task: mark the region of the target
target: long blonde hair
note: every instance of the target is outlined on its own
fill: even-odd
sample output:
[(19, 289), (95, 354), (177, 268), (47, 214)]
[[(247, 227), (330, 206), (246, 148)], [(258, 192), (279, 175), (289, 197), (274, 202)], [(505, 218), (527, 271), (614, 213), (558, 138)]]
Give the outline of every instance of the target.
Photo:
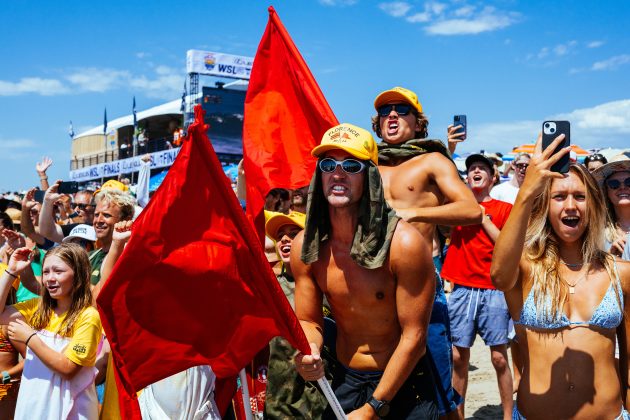
[[(561, 279), (559, 273), (560, 262), (559, 251), (559, 242), (548, 217), (551, 191), (551, 181), (547, 181), (544, 191), (534, 201), (525, 238), (524, 254), (530, 263), (535, 303), (541, 310), (538, 315), (547, 321), (558, 320), (561, 316), (564, 305), (568, 298), (568, 287)], [(569, 172), (574, 174), (582, 181), (586, 188), (586, 229), (581, 239), (582, 243), (581, 249), (584, 263), (591, 266), (595, 263), (599, 263), (604, 267), (611, 279), (614, 278), (614, 260), (612, 256), (603, 250), (604, 240), (604, 228), (606, 221), (606, 207), (603, 194), (592, 175), (582, 166), (578, 164), (570, 164)], [(613, 281), (615, 289), (618, 285)]]
[[(90, 282), (90, 264), (87, 252), (84, 248), (77, 244), (69, 243), (64, 243), (49, 250), (46, 254), (43, 261), (42, 266), (44, 265), (47, 258), (51, 256), (56, 256), (66, 263), (74, 272), (74, 277), (73, 288), (71, 294), (71, 304), (65, 317), (56, 333), (64, 337), (72, 336), (74, 325), (84, 309), (92, 305), (92, 296)], [(41, 296), (41, 300), (31, 320), (31, 325), (34, 329), (38, 330), (46, 328), (49, 323), (54, 309), (57, 305), (57, 301), (51, 297), (47, 289), (42, 286)]]

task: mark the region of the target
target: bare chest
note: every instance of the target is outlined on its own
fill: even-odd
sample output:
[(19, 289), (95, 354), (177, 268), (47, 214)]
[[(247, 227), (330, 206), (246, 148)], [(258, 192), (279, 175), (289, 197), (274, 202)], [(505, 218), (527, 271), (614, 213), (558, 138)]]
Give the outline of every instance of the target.
[(395, 209), (435, 207), (442, 204), (443, 198), (436, 183), (432, 179), (431, 174), (421, 156), (409, 160), (396, 166), (379, 166), (379, 171), (382, 177), (386, 200)]

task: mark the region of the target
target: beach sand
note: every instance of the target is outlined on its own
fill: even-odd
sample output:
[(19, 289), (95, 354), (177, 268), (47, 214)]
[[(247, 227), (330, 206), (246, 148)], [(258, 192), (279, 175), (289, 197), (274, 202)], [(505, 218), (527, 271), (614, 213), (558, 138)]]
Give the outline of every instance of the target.
[(485, 419), (487, 420), (502, 419), (502, 411), (495, 372), (490, 360), (490, 348), (485, 346), (481, 337), (477, 336), (474, 344), (471, 350), (471, 354), (469, 374), (469, 381), (467, 393), (465, 414), (467, 419)]

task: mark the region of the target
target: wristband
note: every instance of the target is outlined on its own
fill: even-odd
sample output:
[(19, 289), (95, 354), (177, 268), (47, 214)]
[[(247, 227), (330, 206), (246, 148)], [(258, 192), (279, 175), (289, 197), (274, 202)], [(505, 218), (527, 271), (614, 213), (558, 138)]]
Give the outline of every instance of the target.
[(4, 272), (15, 279), (19, 278), (18, 277), (17, 275), (11, 272), (7, 269), (6, 268)]
[(32, 337), (36, 335), (37, 333), (38, 332), (34, 332), (26, 339), (25, 343), (25, 347), (28, 347), (28, 344)]
[(48, 176), (42, 176), (44, 177), (40, 176), (40, 180), (47, 180), (48, 178)]
[(9, 384), (11, 381), (11, 376), (7, 371), (3, 371), (1, 372), (2, 376), (2, 384)]

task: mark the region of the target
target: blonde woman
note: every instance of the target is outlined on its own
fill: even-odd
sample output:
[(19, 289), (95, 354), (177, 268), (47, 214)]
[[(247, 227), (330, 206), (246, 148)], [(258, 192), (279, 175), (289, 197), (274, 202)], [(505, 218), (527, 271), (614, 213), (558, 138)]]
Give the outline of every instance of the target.
[(91, 305), (90, 276), (90, 266), (87, 253), (81, 246), (68, 243), (49, 250), (43, 261), (43, 285), (41, 297), (9, 306), (4, 304), (13, 280), (26, 270), (30, 270), (32, 251), (27, 248), (20, 248), (14, 252), (5, 271), (0, 278), (0, 324), (9, 324), (8, 332), (11, 340), (23, 343), (26, 347), (24, 370), (15, 415), (15, 419), (93, 419), (98, 417), (98, 407), (94, 382), (96, 371), (94, 367), (97, 347), (101, 332), (101, 325), (98, 313)]
[[(550, 166), (569, 151), (568, 147), (555, 155), (550, 154), (564, 137), (560, 136), (543, 153), (540, 139), (511, 213), (495, 245), (491, 271), (492, 280), (497, 288), (504, 291), (522, 352), (524, 365), (513, 414), (514, 419), (630, 419), (624, 407), (628, 385), (627, 342), (624, 331), (629, 328), (630, 264), (616, 259), (603, 250), (603, 228), (606, 216), (604, 199), (595, 181), (582, 165), (571, 165), (568, 174), (551, 173)], [(614, 356), (616, 334), (622, 348), (618, 371)]]

